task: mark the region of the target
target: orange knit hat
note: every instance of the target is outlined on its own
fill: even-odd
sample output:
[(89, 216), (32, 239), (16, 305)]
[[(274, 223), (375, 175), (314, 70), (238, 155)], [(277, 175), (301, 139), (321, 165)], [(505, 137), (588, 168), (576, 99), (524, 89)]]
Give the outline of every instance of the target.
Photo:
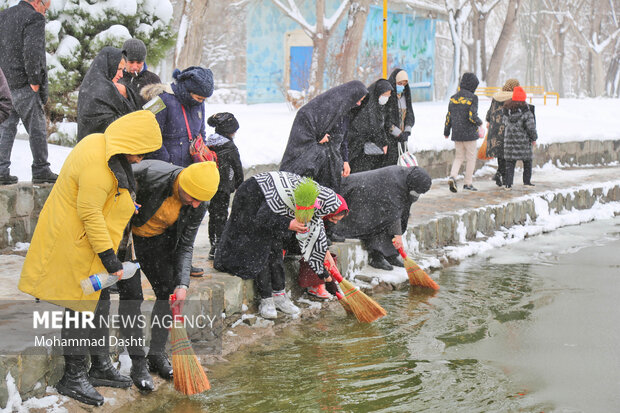
[(525, 102), (526, 98), (526, 93), (522, 87), (518, 86), (516, 86), (513, 91), (512, 101), (513, 100), (514, 101)]

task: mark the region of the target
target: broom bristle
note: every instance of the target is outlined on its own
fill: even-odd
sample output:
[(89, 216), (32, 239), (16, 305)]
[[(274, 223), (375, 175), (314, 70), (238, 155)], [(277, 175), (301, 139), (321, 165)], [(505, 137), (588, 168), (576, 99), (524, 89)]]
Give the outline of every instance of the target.
[(192, 348), (185, 328), (181, 327), (173, 327), (171, 333), (172, 360), (174, 385), (176, 390), (186, 395), (191, 395), (203, 392), (210, 389), (210, 384), (204, 371)]
[(439, 290), (439, 285), (416, 263), (412, 259), (407, 257), (404, 261), (404, 264), (410, 281), (410, 285), (414, 285), (429, 288), (436, 290)]
[(343, 288), (346, 301), (352, 312), (360, 322), (372, 322), (386, 315), (386, 311), (375, 301), (360, 290), (348, 281), (344, 279), (340, 283)]

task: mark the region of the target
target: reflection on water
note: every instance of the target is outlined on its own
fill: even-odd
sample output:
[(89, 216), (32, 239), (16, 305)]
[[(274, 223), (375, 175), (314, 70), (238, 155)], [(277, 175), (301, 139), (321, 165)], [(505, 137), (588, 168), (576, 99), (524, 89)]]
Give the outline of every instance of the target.
[[(619, 396), (612, 389), (620, 382), (618, 340), (619, 309), (593, 320), (593, 316), (613, 306), (617, 308), (620, 235), (618, 219), (567, 228), (492, 252), (434, 274), (442, 289), (432, 296), (419, 290), (397, 291), (375, 296), (389, 315), (370, 325), (359, 324), (339, 310), (312, 323), (291, 327), (277, 337), (265, 338), (263, 344), (231, 355), (230, 362), (213, 367), (209, 373), (212, 389), (207, 394), (186, 398), (165, 385), (155, 393), (121, 409), (125, 412), (189, 412), (358, 411), (401, 412), (610, 411), (618, 408)], [(596, 389), (586, 383), (600, 383), (601, 373), (609, 382)], [(593, 347), (605, 347), (606, 352), (592, 352)], [(585, 360), (577, 365), (575, 359)]]

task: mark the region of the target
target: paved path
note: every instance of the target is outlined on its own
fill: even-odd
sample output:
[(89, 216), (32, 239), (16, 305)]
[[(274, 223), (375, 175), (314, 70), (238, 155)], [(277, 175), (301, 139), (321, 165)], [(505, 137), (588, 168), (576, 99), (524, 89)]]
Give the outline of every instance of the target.
[[(521, 174), (517, 173), (515, 184), (512, 191), (506, 191), (502, 188), (497, 187), (489, 175), (475, 178), (474, 185), (480, 190), (476, 192), (462, 191), (462, 179), (458, 183), (459, 191), (455, 194), (449, 191), (446, 179), (434, 180), (430, 191), (422, 196), (412, 207), (411, 222), (424, 222), (440, 215), (457, 211), (471, 209), (489, 205), (500, 204), (521, 196), (563, 188), (568, 188), (591, 183), (611, 182), (620, 180), (620, 166), (558, 170), (534, 170), (532, 179), (536, 187), (524, 187), (520, 182)], [(23, 257), (19, 255), (0, 255), (0, 299), (20, 299), (30, 297), (17, 291), (17, 284), (23, 261)], [(204, 267), (207, 275), (202, 279), (193, 279), (194, 284), (208, 283), (216, 272), (207, 258), (209, 249), (208, 232), (207, 225), (209, 219), (205, 219), (200, 228), (194, 249), (194, 263)], [(153, 295), (147, 280), (143, 276), (143, 284), (145, 291), (145, 299), (152, 299)]]

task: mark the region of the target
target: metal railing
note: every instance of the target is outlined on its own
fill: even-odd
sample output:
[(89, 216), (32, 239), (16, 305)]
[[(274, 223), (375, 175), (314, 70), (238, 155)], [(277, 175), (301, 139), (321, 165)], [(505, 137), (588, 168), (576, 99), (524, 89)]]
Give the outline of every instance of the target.
[[(556, 100), (556, 105), (559, 105), (559, 93), (550, 91), (545, 91), (544, 86), (522, 86), (524, 90), (527, 94), (529, 98), (529, 102), (532, 103), (532, 99), (536, 97), (542, 97), (543, 99), (544, 105), (546, 105), (548, 96), (555, 96)], [(492, 97), (496, 93), (501, 91), (501, 87), (489, 86), (482, 87), (478, 87), (474, 93), (479, 96), (483, 96)]]

